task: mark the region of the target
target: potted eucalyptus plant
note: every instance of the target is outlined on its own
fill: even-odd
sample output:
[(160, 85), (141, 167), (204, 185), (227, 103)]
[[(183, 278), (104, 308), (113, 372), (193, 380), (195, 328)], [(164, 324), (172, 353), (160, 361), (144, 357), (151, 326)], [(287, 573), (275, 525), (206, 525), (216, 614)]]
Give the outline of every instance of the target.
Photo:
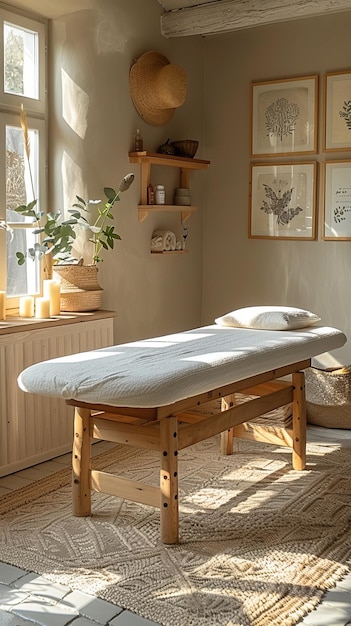
[[(61, 309), (72, 311), (94, 310), (101, 305), (101, 290), (97, 277), (97, 264), (103, 261), (102, 254), (104, 250), (114, 249), (115, 241), (122, 239), (111, 222), (115, 219), (112, 210), (116, 202), (120, 200), (120, 194), (129, 189), (134, 179), (134, 173), (129, 173), (121, 179), (117, 191), (111, 187), (105, 187), (104, 192), (106, 199), (104, 203), (100, 200), (86, 200), (77, 195), (76, 200), (71, 209), (67, 210), (68, 216), (66, 220), (61, 212), (46, 212), (38, 208), (38, 200), (34, 198), (35, 194), (30, 164), (30, 145), (25, 110), (21, 107), (21, 124), (24, 140), (25, 151), (34, 199), (27, 204), (16, 207), (15, 211), (25, 217), (33, 219), (33, 234), (38, 238), (37, 242), (26, 250), (16, 252), (17, 261), (19, 265), (23, 265), (29, 260), (38, 260), (44, 262), (49, 269), (46, 274), (61, 278)], [(84, 231), (88, 233), (88, 240), (91, 251), (91, 257), (85, 265), (82, 258), (78, 259), (72, 256), (72, 250), (78, 235)]]

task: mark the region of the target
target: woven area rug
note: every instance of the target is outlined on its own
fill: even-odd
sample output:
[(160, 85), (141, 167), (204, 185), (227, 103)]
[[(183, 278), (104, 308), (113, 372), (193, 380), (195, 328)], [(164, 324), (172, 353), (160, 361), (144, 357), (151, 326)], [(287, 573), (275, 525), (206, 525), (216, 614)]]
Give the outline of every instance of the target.
[[(291, 452), (281, 447), (244, 441), (236, 442), (235, 455), (220, 456), (217, 437), (180, 452), (180, 544), (166, 547), (159, 541), (159, 510), (100, 494), (93, 495), (93, 515), (88, 518), (76, 518), (71, 515), (70, 469), (65, 470), (0, 499), (0, 559), (6, 562), (43, 575), (49, 579), (107, 600), (165, 626), (289, 626), (295, 624), (320, 601), (322, 595), (348, 572), (351, 550), (351, 450), (322, 446), (308, 447), (308, 470), (301, 472), (291, 470)], [(95, 458), (93, 464), (98, 469), (114, 470), (120, 475), (157, 484), (159, 472), (157, 455), (152, 452), (118, 446)]]

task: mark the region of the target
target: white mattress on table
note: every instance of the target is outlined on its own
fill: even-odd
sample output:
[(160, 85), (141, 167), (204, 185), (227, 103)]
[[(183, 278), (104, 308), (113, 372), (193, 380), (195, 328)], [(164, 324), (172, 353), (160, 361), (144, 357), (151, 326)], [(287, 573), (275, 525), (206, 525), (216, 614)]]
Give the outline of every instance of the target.
[(137, 407), (152, 407), (163, 406), (269, 370), (303, 360), (340, 347), (347, 341), (345, 335), (337, 329), (326, 327), (314, 327), (292, 331), (277, 331), (231, 328), (212, 325), (192, 330), (53, 359), (30, 366), (21, 373), (18, 379), (19, 386), (25, 391), (43, 395), (78, 400), (89, 403), (100, 403), (114, 406)]

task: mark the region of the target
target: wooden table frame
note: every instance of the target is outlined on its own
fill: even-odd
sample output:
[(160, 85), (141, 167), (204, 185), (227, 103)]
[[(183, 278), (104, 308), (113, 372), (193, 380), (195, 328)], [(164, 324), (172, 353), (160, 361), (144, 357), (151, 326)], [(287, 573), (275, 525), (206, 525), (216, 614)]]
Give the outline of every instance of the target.
[[(74, 435), (72, 461), (73, 474), (72, 483), (73, 515), (88, 517), (91, 513), (91, 494), (92, 490), (160, 508), (160, 526), (161, 542), (168, 544), (178, 543), (179, 536), (178, 485), (178, 452), (182, 449), (221, 433), (221, 452), (230, 455), (233, 450), (233, 437), (238, 436), (287, 446), (292, 449), (292, 465), (295, 470), (304, 470), (306, 461), (306, 416), (304, 371), (312, 363), (308, 359), (257, 375), (166, 406), (142, 409), (118, 407), (68, 400), (67, 404), (75, 406)], [(91, 469), (91, 437), (158, 451), (160, 455), (160, 480), (159, 487), (118, 477), (108, 473)], [(277, 428), (272, 435), (262, 425), (249, 432), (245, 427), (245, 422), (292, 402), (292, 428)], [(201, 413), (208, 403), (221, 398), (221, 409), (215, 414)], [(241, 404), (235, 404), (235, 394), (239, 392), (257, 396)], [(291, 381), (277, 380), (291, 375)]]

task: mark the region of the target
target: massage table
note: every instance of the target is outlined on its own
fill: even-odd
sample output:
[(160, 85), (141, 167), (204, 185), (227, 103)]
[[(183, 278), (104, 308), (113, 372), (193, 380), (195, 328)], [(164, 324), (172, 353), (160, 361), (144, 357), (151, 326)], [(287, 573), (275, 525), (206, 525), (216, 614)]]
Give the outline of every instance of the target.
[[(288, 331), (276, 331), (221, 327), (216, 324), (179, 333), (128, 343), (54, 359), (32, 365), (20, 374), (18, 381), (22, 390), (32, 393), (63, 398), (74, 407), (74, 430), (72, 460), (73, 475), (72, 482), (73, 515), (88, 517), (91, 513), (91, 491), (97, 491), (160, 508), (160, 541), (169, 544), (177, 543), (179, 538), (178, 485), (178, 451), (221, 433), (221, 452), (230, 455), (233, 449), (233, 435), (289, 446), (292, 450), (292, 464), (295, 470), (304, 470), (306, 459), (306, 420), (304, 370), (311, 365), (311, 358), (342, 346), (347, 339), (341, 331), (327, 327), (317, 327)], [(92, 469), (90, 463), (91, 443), (94, 438), (158, 451), (160, 460), (160, 486), (149, 485)], [(292, 402), (292, 428), (277, 429), (271, 439), (261, 427), (251, 432), (242, 427), (251, 420)], [(235, 397), (240, 392), (251, 399), (238, 404)], [(220, 405), (218, 411), (213, 410), (214, 400)]]

